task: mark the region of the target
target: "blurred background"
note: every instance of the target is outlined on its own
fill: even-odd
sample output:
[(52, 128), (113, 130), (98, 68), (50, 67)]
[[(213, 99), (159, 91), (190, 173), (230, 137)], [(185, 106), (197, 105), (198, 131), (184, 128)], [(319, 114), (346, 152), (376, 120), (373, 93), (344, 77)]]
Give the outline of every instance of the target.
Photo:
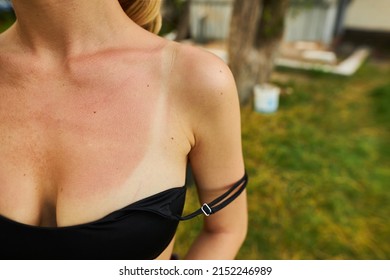
[[(389, 147), (390, 110), (390, 4), (389, 0), (214, 0), (167, 1), (164, 7), (164, 25), (162, 36), (208, 49), (226, 61), (234, 73), (239, 91), (242, 109), (242, 135), (246, 167), (250, 178), (248, 189), (250, 219), (248, 236), (237, 259), (390, 259), (390, 152)], [(180, 223), (175, 250), (182, 258), (200, 228), (202, 217), (195, 222)], [(199, 207), (194, 188), (190, 188), (186, 208), (188, 212)], [(263, 87), (265, 92), (255, 92)]]
[[(237, 257), (239, 259), (390, 259), (390, 151), (389, 147), (390, 119), (390, 0), (167, 0), (163, 0), (163, 27), (160, 34), (168, 39), (198, 46), (216, 54), (228, 63), (236, 79), (241, 105), (243, 147), (247, 171), (250, 179), (248, 186), (249, 230), (247, 238)], [(201, 218), (180, 223), (176, 239), (175, 252), (182, 259), (200, 229), (202, 222)], [(0, 0), (0, 32), (4, 31), (15, 19), (10, 1)], [(185, 211), (190, 212), (199, 206), (194, 188), (190, 186)]]

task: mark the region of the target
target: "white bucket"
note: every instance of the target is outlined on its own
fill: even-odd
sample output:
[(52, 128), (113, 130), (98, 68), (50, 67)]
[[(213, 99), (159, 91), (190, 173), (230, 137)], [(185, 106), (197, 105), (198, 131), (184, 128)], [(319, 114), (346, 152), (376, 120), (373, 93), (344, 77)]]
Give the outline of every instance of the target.
[(263, 113), (272, 113), (276, 111), (278, 107), (279, 103), (279, 100), (280, 88), (277, 87), (273, 85), (267, 84), (263, 84), (261, 85), (257, 84), (254, 88), (254, 107), (255, 111)]

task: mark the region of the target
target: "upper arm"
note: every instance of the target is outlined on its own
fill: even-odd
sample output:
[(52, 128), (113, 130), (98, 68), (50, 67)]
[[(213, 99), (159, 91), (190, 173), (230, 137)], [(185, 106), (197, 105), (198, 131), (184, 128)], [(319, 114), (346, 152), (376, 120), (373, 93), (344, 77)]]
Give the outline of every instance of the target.
[[(225, 192), (244, 175), (244, 164), (242, 152), (240, 110), (238, 96), (234, 79), (229, 68), (223, 61), (211, 54), (199, 50), (191, 49), (186, 53), (177, 56), (178, 69), (188, 73), (188, 78), (181, 81), (181, 88), (184, 98), (182, 103), (186, 104), (188, 118), (194, 141), (193, 146), (189, 154), (189, 158), (199, 195), (202, 204), (211, 201)], [(244, 191), (235, 201), (219, 212), (207, 218), (205, 224), (207, 230), (214, 231), (234, 231), (240, 228), (246, 228), (247, 211), (246, 206), (246, 195)]]

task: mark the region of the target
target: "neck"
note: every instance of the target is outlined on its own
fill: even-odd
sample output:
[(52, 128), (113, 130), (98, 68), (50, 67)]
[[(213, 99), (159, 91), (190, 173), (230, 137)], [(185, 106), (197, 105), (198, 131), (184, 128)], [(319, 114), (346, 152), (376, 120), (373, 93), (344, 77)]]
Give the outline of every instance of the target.
[(117, 0), (69, 0), (65, 1), (51, 0), (14, 0), (13, 3), (17, 19), (15, 27), (23, 43), (33, 50), (37, 52), (44, 50), (46, 52), (52, 52), (66, 56), (92, 50), (97, 49), (103, 45), (108, 44), (115, 34), (118, 35), (122, 26), (129, 26), (129, 21), (127, 17), (123, 12)]

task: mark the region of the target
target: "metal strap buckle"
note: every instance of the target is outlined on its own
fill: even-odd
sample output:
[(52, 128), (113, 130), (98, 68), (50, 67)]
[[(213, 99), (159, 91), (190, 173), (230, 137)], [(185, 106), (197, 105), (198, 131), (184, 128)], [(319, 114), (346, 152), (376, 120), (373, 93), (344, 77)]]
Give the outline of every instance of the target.
[(208, 204), (204, 203), (201, 208), (201, 209), (205, 216), (210, 216), (212, 214), (212, 210)]

